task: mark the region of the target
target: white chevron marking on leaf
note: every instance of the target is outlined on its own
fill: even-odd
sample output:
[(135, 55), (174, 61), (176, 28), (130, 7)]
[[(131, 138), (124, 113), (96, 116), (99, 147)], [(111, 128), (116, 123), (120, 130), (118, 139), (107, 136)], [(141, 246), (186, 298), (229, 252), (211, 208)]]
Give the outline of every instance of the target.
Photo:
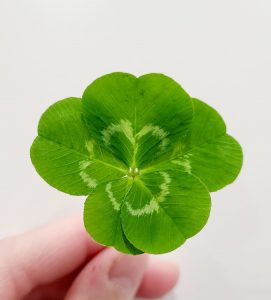
[(79, 164), (80, 173), (79, 174), (81, 178), (89, 188), (93, 189), (96, 188), (97, 184), (97, 183), (96, 179), (91, 178), (87, 172), (86, 171), (87, 167), (91, 165), (94, 162), (87, 160), (82, 160), (84, 161), (80, 161)]
[(119, 211), (120, 209), (120, 205), (121, 207), (120, 202), (119, 204), (113, 194), (112, 189), (112, 183), (110, 182), (106, 184), (105, 190), (107, 194), (110, 201), (111, 202), (114, 209), (115, 210)]
[(153, 197), (148, 205), (147, 203), (143, 208), (137, 209), (133, 209), (130, 204), (131, 203), (126, 203), (127, 208), (129, 212), (132, 216), (139, 216), (151, 214), (154, 212), (158, 212), (159, 208), (159, 206), (157, 202)]
[(134, 138), (132, 124), (129, 120), (125, 120), (121, 119), (119, 124), (112, 124), (102, 131), (103, 139), (105, 145), (109, 146), (110, 144), (111, 136), (118, 132), (119, 132), (123, 133), (132, 144), (136, 143)]
[(150, 124), (145, 126), (138, 132), (139, 133), (135, 136), (139, 139), (150, 132), (151, 132), (154, 137), (155, 137), (162, 142), (161, 143), (159, 146), (162, 150), (163, 149), (168, 145), (169, 141), (168, 137), (167, 139), (168, 132), (165, 131), (165, 130), (158, 126), (155, 126), (151, 124)]
[(93, 158), (94, 156), (94, 146), (92, 141), (90, 140), (86, 142), (86, 147), (89, 153), (90, 158)]
[(191, 174), (192, 170), (192, 168), (189, 158), (191, 155), (192, 154), (187, 154), (182, 157), (183, 158), (176, 160), (174, 160), (171, 162), (177, 165), (182, 166), (187, 173)]
[(160, 186), (161, 191), (160, 192), (156, 199), (157, 199), (158, 202), (162, 202), (164, 201), (166, 196), (170, 193), (169, 190), (169, 184), (171, 183), (171, 179), (169, 175), (167, 174), (169, 173), (164, 172), (160, 172), (160, 173), (164, 179), (164, 181)]
[(130, 204), (131, 203), (126, 202), (126, 206), (129, 212), (132, 216), (137, 216), (148, 215), (159, 211), (159, 202), (163, 202), (168, 194), (170, 194), (169, 189), (169, 184), (171, 183), (171, 179), (168, 173), (164, 172), (159, 172), (162, 177), (163, 177), (164, 181), (164, 182), (160, 184), (160, 193), (156, 196), (155, 196), (151, 199), (149, 204), (147, 204), (143, 207), (138, 209), (134, 209)]
[(134, 136), (134, 131), (132, 125), (132, 124), (129, 120), (125, 120), (121, 119), (119, 124), (110, 124), (107, 128), (102, 131), (103, 140), (105, 144), (105, 145), (109, 146), (111, 138), (115, 133), (119, 132), (123, 133), (132, 144), (136, 146), (135, 143), (135, 137), (138, 139), (142, 138), (146, 134), (150, 133), (155, 137), (161, 142), (159, 146), (162, 150), (163, 149), (168, 145), (169, 141), (168, 137), (167, 139), (168, 134), (165, 130), (158, 126), (157, 125), (149, 124), (145, 126)]

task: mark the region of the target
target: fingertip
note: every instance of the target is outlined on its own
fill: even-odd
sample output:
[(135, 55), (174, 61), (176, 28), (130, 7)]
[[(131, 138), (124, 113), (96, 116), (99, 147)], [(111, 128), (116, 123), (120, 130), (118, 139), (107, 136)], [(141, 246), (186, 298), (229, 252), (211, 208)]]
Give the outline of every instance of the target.
[(73, 282), (64, 300), (77, 299), (83, 300), (88, 299), (133, 299), (141, 282), (148, 263), (148, 255), (145, 254), (137, 256), (133, 256), (120, 253), (113, 249), (108, 248), (102, 251), (85, 266)]
[(174, 288), (178, 281), (180, 277), (180, 270), (176, 263), (159, 259), (151, 259), (149, 265), (149, 266), (144, 275), (143, 280), (138, 291), (137, 295), (141, 297), (150, 298), (160, 297), (166, 294)]
[(125, 283), (128, 283), (131, 294), (135, 294), (139, 287), (143, 277), (148, 265), (149, 258), (147, 254), (143, 254), (135, 256), (123, 254), (119, 253), (113, 264), (109, 273), (109, 277), (112, 282), (117, 284), (120, 282), (124, 283), (123, 289), (125, 287)]

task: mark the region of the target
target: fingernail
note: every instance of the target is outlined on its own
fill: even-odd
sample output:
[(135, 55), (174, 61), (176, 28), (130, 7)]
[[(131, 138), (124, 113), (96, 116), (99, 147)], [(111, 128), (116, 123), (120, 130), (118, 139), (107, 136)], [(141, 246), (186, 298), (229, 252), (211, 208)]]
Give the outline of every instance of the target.
[(144, 254), (135, 256), (129, 255), (120, 254), (116, 258), (111, 268), (109, 275), (111, 281), (117, 284), (122, 288), (129, 291), (132, 294), (136, 293), (148, 264), (148, 255)]

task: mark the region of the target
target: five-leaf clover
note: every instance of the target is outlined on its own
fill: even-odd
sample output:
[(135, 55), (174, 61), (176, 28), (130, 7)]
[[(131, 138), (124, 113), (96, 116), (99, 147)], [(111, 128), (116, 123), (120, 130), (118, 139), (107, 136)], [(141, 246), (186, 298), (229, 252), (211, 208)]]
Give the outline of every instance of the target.
[(149, 74), (137, 77), (127, 73), (116, 72), (98, 78), (87, 87), (81, 98), (68, 98), (57, 102), (47, 109), (40, 119), (37, 136), (31, 148), (31, 159), (38, 173), (52, 186), (63, 192), (74, 195), (87, 195), (84, 210), (84, 223), (89, 234), (99, 243), (114, 247), (121, 252), (135, 254), (145, 252), (157, 254), (174, 250), (201, 230), (207, 221), (211, 208), (210, 193), (217, 190), (234, 181), (240, 170), (242, 163), (242, 150), (236, 140), (226, 133), (226, 126), (220, 115), (212, 108), (200, 100), (191, 98), (176, 81), (162, 74)]

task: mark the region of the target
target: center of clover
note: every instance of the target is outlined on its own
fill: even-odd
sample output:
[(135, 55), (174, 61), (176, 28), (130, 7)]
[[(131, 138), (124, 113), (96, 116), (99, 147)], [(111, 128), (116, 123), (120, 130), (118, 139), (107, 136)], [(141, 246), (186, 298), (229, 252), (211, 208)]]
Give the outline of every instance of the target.
[(129, 167), (128, 174), (128, 176), (134, 178), (138, 175), (139, 175), (139, 169), (136, 167)]

